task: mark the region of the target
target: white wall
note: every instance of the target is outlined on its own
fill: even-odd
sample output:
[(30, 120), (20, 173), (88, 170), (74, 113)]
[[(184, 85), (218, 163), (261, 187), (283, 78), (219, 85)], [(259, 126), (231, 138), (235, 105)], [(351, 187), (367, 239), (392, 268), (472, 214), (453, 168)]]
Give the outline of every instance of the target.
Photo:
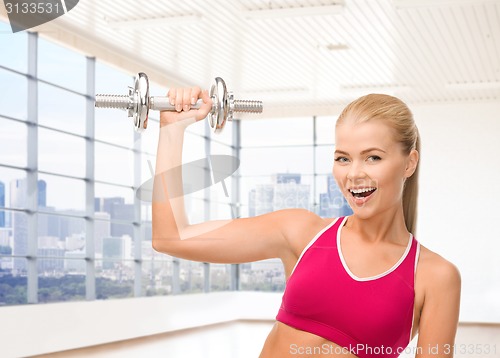
[(149, 336), (169, 332), (175, 332), (191, 328), (241, 320), (273, 320), (277, 313), (281, 302), (281, 295), (274, 293), (252, 292), (216, 292), (208, 294), (146, 297), (139, 298), (29, 305), (3, 307), (0, 311), (0, 358), (22, 357), (55, 352)]
[(462, 277), (462, 290), (461, 321), (490, 322), (500, 322), (500, 129), (500, 102), (495, 103), (453, 104), (429, 106), (411, 106), (422, 137), (420, 184), (419, 218), (416, 237), (425, 246), (451, 261), (460, 269)]

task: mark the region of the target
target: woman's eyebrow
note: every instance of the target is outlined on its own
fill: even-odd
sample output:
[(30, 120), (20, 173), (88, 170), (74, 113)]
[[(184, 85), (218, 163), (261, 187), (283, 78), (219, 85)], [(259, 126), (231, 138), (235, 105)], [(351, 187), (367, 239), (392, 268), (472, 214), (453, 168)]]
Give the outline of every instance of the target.
[[(366, 149), (361, 152), (360, 154), (364, 154), (373, 151), (379, 151), (385, 153), (387, 152), (383, 150), (383, 149), (375, 147), (371, 147), (371, 148)], [(346, 152), (341, 150), (335, 150), (335, 153), (340, 154), (348, 155), (350, 154)]]
[(385, 153), (387, 152), (382, 149), (376, 147), (372, 147), (367, 149), (366, 149), (361, 152), (361, 154), (363, 154), (373, 151), (379, 151)]

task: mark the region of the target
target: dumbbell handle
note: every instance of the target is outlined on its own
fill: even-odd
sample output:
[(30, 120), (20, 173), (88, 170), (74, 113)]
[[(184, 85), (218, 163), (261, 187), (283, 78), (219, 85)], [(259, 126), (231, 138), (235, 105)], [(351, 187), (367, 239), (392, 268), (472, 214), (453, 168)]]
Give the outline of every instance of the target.
[[(154, 97), (150, 97), (150, 110), (167, 111), (175, 111), (175, 105), (171, 105), (168, 97), (158, 96), (152, 96)], [(200, 99), (193, 105), (191, 105), (191, 109), (199, 109), (203, 103), (204, 102)]]
[[(99, 108), (130, 109), (131, 104), (129, 95), (110, 95), (98, 94), (95, 98), (95, 107)], [(262, 113), (262, 101), (244, 100), (234, 100), (234, 111), (242, 113)], [(175, 105), (171, 105), (168, 97), (162, 96), (154, 96), (149, 98), (149, 109), (161, 111), (176, 111)], [(191, 109), (199, 109), (204, 102), (200, 99), (193, 105), (191, 105)]]

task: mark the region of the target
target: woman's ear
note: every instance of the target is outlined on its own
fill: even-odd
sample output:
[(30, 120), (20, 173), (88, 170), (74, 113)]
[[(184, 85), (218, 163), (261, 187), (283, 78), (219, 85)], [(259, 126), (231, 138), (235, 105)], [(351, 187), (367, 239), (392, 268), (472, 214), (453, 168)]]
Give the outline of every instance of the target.
[(405, 178), (408, 178), (412, 176), (416, 169), (419, 161), (419, 154), (417, 150), (413, 149), (410, 153), (407, 159), (407, 162), (405, 170)]

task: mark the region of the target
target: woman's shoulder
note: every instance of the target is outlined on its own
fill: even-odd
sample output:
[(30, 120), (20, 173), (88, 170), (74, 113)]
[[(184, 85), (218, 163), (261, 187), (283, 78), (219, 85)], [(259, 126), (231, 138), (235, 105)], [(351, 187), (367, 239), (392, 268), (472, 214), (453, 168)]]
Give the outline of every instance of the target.
[(289, 243), (296, 253), (301, 253), (303, 249), (316, 234), (322, 229), (333, 222), (337, 218), (324, 218), (306, 209), (284, 209), (280, 211), (280, 215), (285, 219), (286, 224), (285, 235)]
[(460, 282), (461, 282), (459, 269), (454, 264), (435, 252), (420, 244), (420, 255), (418, 263), (418, 268), (417, 275), (420, 275), (424, 282), (426, 282), (428, 287), (439, 289), (440, 288), (449, 288), (455, 286), (460, 286)]

